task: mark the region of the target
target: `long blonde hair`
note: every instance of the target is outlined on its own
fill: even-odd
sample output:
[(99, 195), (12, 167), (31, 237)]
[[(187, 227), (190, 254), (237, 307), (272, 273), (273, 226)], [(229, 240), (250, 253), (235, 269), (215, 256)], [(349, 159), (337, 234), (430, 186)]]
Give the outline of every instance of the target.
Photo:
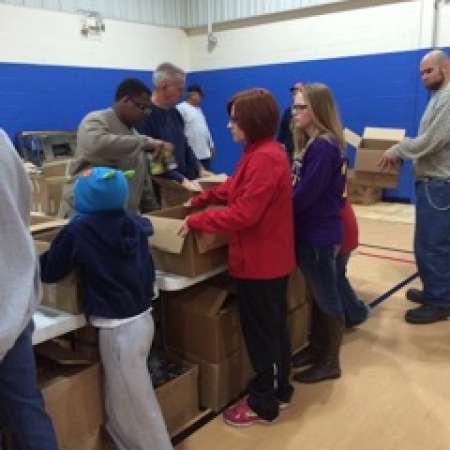
[[(345, 141), (341, 122), (335, 101), (330, 89), (325, 84), (319, 83), (312, 83), (310, 84), (305, 84), (300, 91), (303, 94), (305, 103), (309, 106), (311, 115), (313, 120), (313, 124), (317, 129), (319, 136), (329, 141), (335, 139), (342, 153), (345, 148)], [(306, 135), (305, 131), (296, 127), (294, 121), (294, 132), (295, 146), (298, 151), (305, 151), (310, 138)]]

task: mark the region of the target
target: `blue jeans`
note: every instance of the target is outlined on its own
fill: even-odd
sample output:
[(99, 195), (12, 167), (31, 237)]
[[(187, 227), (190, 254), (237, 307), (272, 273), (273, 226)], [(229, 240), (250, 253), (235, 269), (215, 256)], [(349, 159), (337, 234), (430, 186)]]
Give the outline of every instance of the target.
[(311, 286), (316, 304), (324, 314), (331, 316), (340, 316), (344, 312), (337, 285), (337, 276), (336, 265), (335, 246), (331, 245), (322, 247), (316, 247), (306, 243), (300, 243), (297, 247), (297, 255), (298, 265), (309, 282)]
[(36, 369), (31, 337), (34, 327), (31, 321), (11, 349), (0, 363), (0, 421), (12, 434), (16, 450), (58, 450), (55, 435), (51, 421), (45, 410), (43, 399), (37, 385), (36, 374)]
[(347, 269), (347, 264), (351, 254), (339, 255), (336, 258), (337, 284), (340, 297), (344, 311), (346, 325), (350, 326), (353, 324), (357, 324), (363, 322), (368, 317), (368, 308), (356, 295), (346, 275)]
[(424, 296), (429, 304), (439, 307), (450, 307), (450, 181), (432, 180), (430, 181), (421, 181), (416, 184), (416, 222), (414, 247), (416, 260), (420, 277), (424, 287)]

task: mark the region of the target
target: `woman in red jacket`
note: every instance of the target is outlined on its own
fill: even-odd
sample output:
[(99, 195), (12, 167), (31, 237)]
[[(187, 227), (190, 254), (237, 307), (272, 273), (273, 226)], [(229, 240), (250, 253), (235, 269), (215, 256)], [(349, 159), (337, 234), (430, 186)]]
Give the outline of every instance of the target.
[(290, 347), (286, 321), (286, 296), (288, 276), (295, 266), (293, 230), (292, 193), (289, 162), (284, 150), (273, 138), (277, 128), (279, 113), (277, 104), (271, 93), (263, 89), (252, 89), (236, 94), (228, 103), (227, 108), (230, 118), (228, 126), (234, 141), (244, 145), (243, 154), (232, 176), (225, 182), (216, 188), (191, 199), (190, 205), (194, 207), (216, 204), (224, 207), (193, 214), (188, 217), (179, 233), (184, 234), (190, 229), (213, 233), (227, 233), (229, 238), (229, 271), (236, 280), (242, 330), (251, 362), (257, 375), (248, 385), (249, 395), (223, 413), (226, 423), (238, 426), (247, 426), (257, 422), (271, 422), (278, 416), (280, 405), (289, 403), (294, 389), (289, 382)]

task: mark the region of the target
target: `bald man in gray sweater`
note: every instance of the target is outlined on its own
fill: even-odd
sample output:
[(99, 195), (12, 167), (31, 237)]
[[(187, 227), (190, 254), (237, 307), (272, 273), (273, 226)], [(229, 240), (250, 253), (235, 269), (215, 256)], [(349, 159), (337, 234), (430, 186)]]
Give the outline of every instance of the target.
[(30, 184), (22, 163), (6, 133), (0, 128), (0, 310), (0, 422), (12, 435), (16, 446), (22, 450), (57, 450), (57, 445), (51, 421), (45, 411), (43, 400), (37, 385), (35, 364), (31, 338), (33, 330), (32, 315), (40, 300), (40, 282), (38, 260), (32, 238), (29, 232), (30, 208), (31, 201)]
[(423, 286), (423, 291), (409, 288), (406, 298), (421, 305), (406, 312), (405, 318), (407, 322), (415, 324), (431, 323), (450, 318), (450, 146), (450, 60), (447, 54), (440, 50), (433, 50), (424, 56), (420, 65), (420, 73), (425, 87), (431, 91), (432, 95), (420, 123), (418, 137), (414, 139), (405, 139), (385, 152), (380, 164), (382, 168), (389, 166), (400, 160), (410, 159), (413, 163), (416, 181), (416, 204), (415, 255), (419, 273)]

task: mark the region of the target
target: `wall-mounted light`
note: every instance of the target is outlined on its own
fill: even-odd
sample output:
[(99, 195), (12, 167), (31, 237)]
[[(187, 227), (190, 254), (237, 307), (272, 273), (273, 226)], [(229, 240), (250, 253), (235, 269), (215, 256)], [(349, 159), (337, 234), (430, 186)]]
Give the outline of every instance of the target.
[(96, 11), (86, 10), (79, 10), (77, 11), (82, 17), (81, 34), (86, 37), (93, 36), (98, 36), (105, 31), (105, 26), (102, 15)]

